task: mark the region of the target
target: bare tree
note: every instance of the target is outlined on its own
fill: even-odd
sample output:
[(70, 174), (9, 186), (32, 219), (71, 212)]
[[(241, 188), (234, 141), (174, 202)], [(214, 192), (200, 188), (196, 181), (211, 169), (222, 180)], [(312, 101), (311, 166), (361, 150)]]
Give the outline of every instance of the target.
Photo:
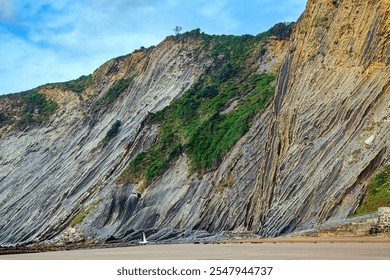
[(178, 26), (176, 26), (173, 30), (175, 33), (175, 35), (179, 35), (182, 29), (182, 27)]

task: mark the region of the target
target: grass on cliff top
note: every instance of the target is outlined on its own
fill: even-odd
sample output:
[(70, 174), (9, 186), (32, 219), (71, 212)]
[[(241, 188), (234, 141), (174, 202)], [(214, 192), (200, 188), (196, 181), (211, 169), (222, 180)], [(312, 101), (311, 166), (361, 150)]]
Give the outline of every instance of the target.
[(55, 84), (53, 85), (58, 85), (64, 89), (65, 90), (67, 90), (78, 93), (82, 93), (87, 87), (92, 85), (93, 83), (93, 79), (92, 75), (87, 75), (89, 76), (82, 75), (77, 79), (66, 82)]
[(49, 119), (50, 116), (54, 113), (58, 106), (59, 105), (55, 102), (47, 99), (45, 95), (34, 90), (8, 96), (12, 99), (13, 105), (12, 110), (5, 110), (0, 112), (0, 126), (16, 124), (18, 128), (22, 129), (29, 125), (40, 124)]
[(159, 139), (149, 150), (139, 153), (129, 164), (119, 179), (120, 183), (130, 182), (134, 183), (143, 182), (146, 186), (156, 178), (164, 173), (183, 152), (190, 157), (192, 170), (201, 173), (217, 168), (226, 154), (232, 147), (248, 130), (255, 116), (266, 104), (275, 91), (274, 84), (276, 76), (272, 74), (254, 74), (255, 70), (251, 67), (254, 55), (264, 54), (258, 44), (263, 38), (247, 35), (238, 37), (224, 35), (220, 36), (200, 34), (195, 31), (195, 35), (202, 37), (204, 47), (215, 62), (197, 82), (183, 95), (163, 110), (156, 113), (152, 121), (159, 126)]
[(369, 183), (367, 191), (361, 206), (356, 210), (355, 215), (361, 215), (377, 211), (378, 207), (390, 207), (390, 165), (384, 167), (384, 169), (375, 175), (374, 179)]

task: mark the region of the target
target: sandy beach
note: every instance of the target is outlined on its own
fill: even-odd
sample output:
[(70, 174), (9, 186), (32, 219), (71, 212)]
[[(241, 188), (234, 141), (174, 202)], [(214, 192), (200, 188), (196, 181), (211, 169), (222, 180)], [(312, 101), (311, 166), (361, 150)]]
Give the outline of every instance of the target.
[(334, 238), (284, 238), (268, 239), (246, 240), (226, 241), (210, 244), (149, 244), (141, 246), (98, 249), (87, 249), (23, 254), (1, 255), (0, 260), (147, 260), (145, 259), (156, 260), (161, 259), (170, 260), (174, 259), (181, 260), (189, 260), (193, 259), (206, 260), (236, 259), (269, 260), (369, 260), (390, 260), (390, 237), (336, 237)]

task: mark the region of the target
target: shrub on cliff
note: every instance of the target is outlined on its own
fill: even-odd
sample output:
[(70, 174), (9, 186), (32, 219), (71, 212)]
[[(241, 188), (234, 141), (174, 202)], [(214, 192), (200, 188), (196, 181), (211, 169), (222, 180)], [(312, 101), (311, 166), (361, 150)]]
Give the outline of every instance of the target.
[(10, 119), (5, 113), (1, 112), (0, 113), (0, 127), (1, 127), (9, 123)]
[(160, 176), (184, 153), (190, 157), (192, 170), (201, 174), (218, 167), (224, 157), (233, 146), (248, 130), (256, 114), (265, 107), (274, 92), (274, 83), (276, 76), (272, 74), (256, 74), (256, 69), (252, 68), (253, 62), (262, 54), (260, 46), (266, 36), (253, 36), (249, 35), (239, 36), (223, 35), (219, 36), (200, 33), (200, 29), (175, 36), (176, 40), (193, 36), (199, 36), (202, 41), (202, 49), (210, 59), (214, 61), (213, 65), (206, 69), (205, 73), (189, 90), (163, 110), (154, 115), (152, 122), (159, 126), (159, 138), (149, 149), (138, 154), (130, 163), (120, 177), (119, 182), (124, 183), (142, 183), (145, 188), (155, 179)]
[(390, 165), (383, 168), (383, 170), (376, 174), (372, 181), (369, 183), (366, 194), (360, 207), (356, 210), (355, 214), (360, 215), (376, 211), (380, 207), (390, 207)]
[(36, 91), (29, 91), (22, 94), (21, 99), (22, 109), (17, 116), (13, 116), (19, 119), (17, 123), (17, 126), (22, 129), (26, 126), (32, 124), (39, 124), (49, 119), (50, 116), (54, 113), (58, 106), (59, 105), (55, 102), (47, 99), (45, 95)]
[(101, 144), (105, 144), (107, 143), (118, 134), (120, 126), (121, 126), (121, 122), (120, 120), (116, 120), (112, 125), (111, 128), (107, 131), (106, 136), (102, 139)]
[(286, 22), (282, 22), (276, 24), (266, 32), (271, 36), (274, 36), (280, 39), (287, 39), (291, 36), (295, 22), (289, 22), (291, 23)]
[(111, 87), (105, 92), (103, 96), (99, 102), (99, 105), (110, 105), (114, 103), (118, 98), (130, 85), (134, 79), (135, 78), (135, 74), (129, 77), (123, 78), (119, 80)]
[(82, 93), (88, 86), (92, 85), (93, 82), (92, 75), (87, 75), (89, 76), (82, 75), (84, 76), (80, 76), (78, 79), (67, 82), (61, 84), (65, 89), (78, 93)]

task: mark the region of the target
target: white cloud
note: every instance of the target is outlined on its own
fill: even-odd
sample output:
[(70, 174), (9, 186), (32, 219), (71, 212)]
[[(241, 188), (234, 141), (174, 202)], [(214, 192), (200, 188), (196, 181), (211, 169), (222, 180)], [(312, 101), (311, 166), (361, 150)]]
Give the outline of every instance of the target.
[[(141, 32), (134, 21), (130, 20), (126, 21), (118, 20), (118, 13), (123, 14), (124, 10), (111, 13), (105, 13), (101, 10), (88, 8), (80, 3), (67, 6), (60, 14), (51, 12), (47, 14), (41, 13), (39, 17), (23, 18), (20, 22), (27, 31), (27, 35), (14, 34), (0, 26), (0, 62), (0, 94), (25, 90), (50, 82), (64, 81), (76, 78), (82, 75), (91, 73), (104, 62), (114, 57), (126, 54), (141, 46), (148, 46), (159, 43), (162, 38), (152, 32)], [(33, 7), (29, 7), (30, 11), (39, 11), (47, 1), (41, 1)], [(138, 12), (140, 17), (151, 11)], [(138, 18), (132, 15), (132, 19)], [(33, 25), (31, 21), (35, 21)]]
[(50, 82), (56, 82), (68, 80), (86, 74), (85, 69), (89, 67), (95, 67), (101, 62), (94, 61), (93, 57), (90, 61), (85, 61), (81, 64), (75, 59), (64, 54), (60, 54), (52, 50), (37, 47), (11, 35), (0, 31), (0, 39), (2, 43), (0, 46), (0, 53), (8, 55), (2, 57), (2, 62), (0, 65), (0, 79), (1, 89), (0, 94), (22, 91), (28, 89)]
[(213, 17), (217, 16), (222, 12), (224, 12), (226, 4), (226, 2), (224, 1), (219, 1), (217, 2), (210, 2), (208, 3), (199, 10), (201, 15), (208, 17)]
[(0, 3), (0, 21), (7, 21), (11, 19), (13, 15), (13, 5), (12, 0), (1, 0)]
[[(278, 18), (285, 18), (289, 11), (300, 8), (305, 0), (285, 0), (281, 2), (270, 0), (260, 0), (264, 5), (256, 0), (198, 0), (190, 1), (168, 0), (20, 0), (12, 2), (12, 0), (0, 0), (0, 79), (0, 94), (28, 89), (49, 82), (69, 80), (92, 72), (100, 65), (111, 58), (129, 53), (141, 46), (155, 45), (167, 36), (173, 34), (173, 26), (178, 25), (183, 27), (184, 31), (199, 28), (208, 33), (219, 34), (238, 34), (247, 33), (254, 34), (266, 30), (256, 22), (267, 22), (269, 14), (284, 14)], [(273, 5), (267, 14), (264, 6)], [(11, 19), (2, 25), (2, 20)]]
[[(116, 1), (115, 0), (108, 10), (100, 5), (108, 5), (108, 0), (100, 0), (89, 4), (84, 3), (80, 4), (72, 4), (60, 16), (54, 15), (49, 15), (45, 18), (41, 18), (41, 23), (30, 31), (30, 39), (36, 42), (42, 42), (74, 52), (87, 53), (93, 51), (95, 52), (110, 49), (124, 50), (123, 45), (129, 42), (130, 38), (139, 37), (147, 40), (139, 43), (147, 45), (154, 38), (153, 31), (148, 34), (142, 33), (142, 25), (144, 25), (145, 18), (153, 17), (154, 9), (148, 5), (155, 1), (131, 1), (132, 5), (121, 6), (130, 1)], [(132, 50), (125, 49), (127, 52)]]
[(222, 27), (226, 30), (232, 30), (241, 24), (230, 14), (228, 2), (225, 0), (220, 0), (222, 1), (217, 1), (211, 2), (207, 1), (205, 5), (198, 10), (199, 14), (209, 19), (215, 25)]

